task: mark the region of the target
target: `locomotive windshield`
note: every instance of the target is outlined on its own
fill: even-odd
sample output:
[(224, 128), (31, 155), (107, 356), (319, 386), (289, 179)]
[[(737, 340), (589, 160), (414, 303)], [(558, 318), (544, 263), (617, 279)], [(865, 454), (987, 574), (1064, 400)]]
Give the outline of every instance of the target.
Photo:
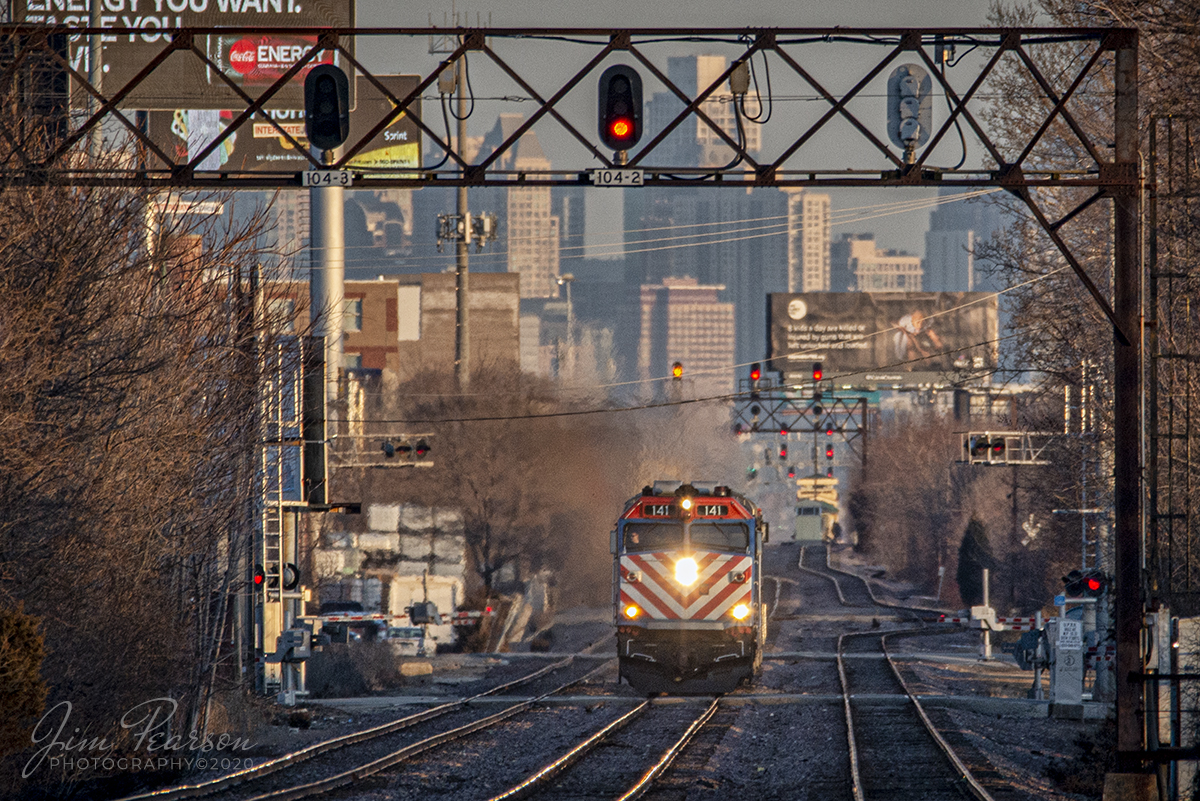
[(631, 522), (624, 525), (624, 550), (629, 551), (649, 551), (671, 549), (680, 547), (684, 540), (682, 524), (677, 522), (650, 523), (646, 522)]
[(690, 538), (692, 546), (699, 549), (708, 549), (722, 551), (732, 551), (745, 552), (749, 546), (749, 530), (745, 523), (708, 521), (691, 523), (690, 532)]

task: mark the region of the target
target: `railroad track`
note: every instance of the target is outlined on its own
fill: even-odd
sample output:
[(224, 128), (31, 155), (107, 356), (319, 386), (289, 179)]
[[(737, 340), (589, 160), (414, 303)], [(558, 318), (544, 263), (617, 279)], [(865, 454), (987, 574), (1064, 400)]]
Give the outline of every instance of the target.
[[(318, 795), (368, 777), (424, 752), (500, 723), (530, 708), (546, 698), (583, 683), (610, 666), (612, 659), (590, 669), (579, 670), (574, 656), (569, 656), (523, 676), (470, 697), (456, 700), (368, 729), (323, 741), (243, 770), (210, 780), (127, 797), (120, 801), (170, 801), (187, 798), (254, 799), (295, 799)], [(516, 702), (493, 714), (480, 717), (471, 702), (534, 685), (557, 671), (574, 669), (579, 674), (539, 695)], [(417, 730), (438, 719), (449, 721), (452, 726), (422, 737)]]
[[(529, 798), (616, 799), (630, 801), (647, 793), (662, 774), (666, 772), (701, 728), (717, 713), (721, 698), (716, 696), (696, 715), (695, 704), (660, 704), (647, 700), (582, 741), (505, 792), (494, 797), (491, 801), (513, 801)], [(613, 744), (619, 732), (621, 737), (620, 747), (600, 750), (600, 746)], [(652, 763), (648, 755), (658, 755)]]
[(917, 633), (919, 629), (905, 631), (843, 634), (839, 637), (837, 659), (842, 689), (852, 789), (855, 801), (885, 797), (891, 801), (932, 801), (970, 799), (993, 801), (988, 793), (933, 725), (917, 697), (911, 692), (887, 649), (887, 637)]

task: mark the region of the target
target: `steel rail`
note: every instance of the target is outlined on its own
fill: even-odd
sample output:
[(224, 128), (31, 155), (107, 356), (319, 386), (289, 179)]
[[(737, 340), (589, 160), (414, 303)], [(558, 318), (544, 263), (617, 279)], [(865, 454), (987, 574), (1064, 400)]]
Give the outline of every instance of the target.
[(605, 726), (578, 744), (558, 759), (542, 768), (522, 782), (509, 790), (495, 797), (490, 801), (509, 801), (527, 797), (564, 770), (574, 764), (610, 735), (623, 728), (646, 711), (651, 704), (648, 698), (633, 709)]
[(367, 763), (319, 780), (305, 784), (253, 796), (246, 801), (288, 801), (322, 794), (373, 775), (402, 762), (411, 757), (484, 729), (489, 728), (530, 708), (540, 701), (587, 680), (608, 666), (609, 660), (582, 676), (534, 698), (519, 702), (501, 711), (476, 721), (431, 736)]
[(166, 788), (123, 798), (118, 801), (167, 801), (213, 794), (239, 784), (264, 777), (304, 762), (322, 754), (381, 737), (447, 714), (476, 700), (502, 692), (532, 681), (558, 669), (569, 666), (574, 660), (573, 655), (541, 668), (527, 675), (472, 696), (437, 706), (375, 727), (325, 740), (248, 768), (203, 782)]
[(714, 698), (712, 703), (704, 712), (692, 722), (684, 733), (662, 756), (657, 763), (648, 770), (632, 787), (619, 797), (617, 801), (630, 801), (640, 797), (648, 791), (656, 779), (667, 770), (695, 735), (717, 711), (721, 698)]
[(959, 773), (961, 778), (978, 801), (995, 801), (992, 797), (973, 775), (931, 721), (918, 698), (910, 689), (900, 672), (887, 647), (887, 637), (896, 632), (881, 635), (881, 646), (888, 664), (906, 695), (913, 705), (921, 721), (940, 749)]
[(843, 657), (843, 640), (847, 635), (843, 634), (838, 636), (836, 661), (842, 693), (843, 708), (846, 725), (848, 755), (851, 777), (851, 786), (855, 801), (865, 801), (861, 779), (851, 703), (851, 695)]

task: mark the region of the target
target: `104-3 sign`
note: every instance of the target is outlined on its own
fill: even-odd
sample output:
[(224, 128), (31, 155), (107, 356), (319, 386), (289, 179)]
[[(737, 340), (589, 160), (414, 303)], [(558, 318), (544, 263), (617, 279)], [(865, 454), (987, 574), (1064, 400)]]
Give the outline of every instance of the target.
[(348, 187), (353, 185), (353, 173), (348, 170), (310, 170), (301, 172), (301, 182), (303, 187), (336, 186)]
[(643, 171), (639, 169), (596, 169), (591, 171), (593, 185), (599, 187), (643, 187)]

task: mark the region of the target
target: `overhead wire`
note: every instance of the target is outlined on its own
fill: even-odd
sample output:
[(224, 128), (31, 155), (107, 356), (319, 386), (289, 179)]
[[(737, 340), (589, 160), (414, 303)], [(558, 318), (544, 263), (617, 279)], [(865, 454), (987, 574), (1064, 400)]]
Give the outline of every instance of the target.
[[(784, 221), (762, 226), (670, 236), (641, 240), (637, 239), (588, 245), (569, 245), (559, 247), (560, 257), (567, 251), (592, 251), (587, 257), (619, 256), (627, 254), (720, 244), (789, 233), (791, 228), (748, 236), (726, 236), (752, 231), (785, 226)], [(831, 226), (841, 227), (897, 214), (926, 210), (950, 203), (981, 197), (1001, 190), (996, 187), (970, 192), (860, 207), (864, 210), (881, 209), (875, 213), (839, 219), (834, 218), (843, 212), (831, 213)], [(737, 224), (786, 219), (788, 215), (775, 216), (679, 226), (666, 226), (643, 229), (630, 229), (625, 233)], [(511, 250), (495, 250), (473, 256), (473, 262), (486, 264), (500, 262), (510, 254)], [(446, 255), (406, 257), (405, 264), (424, 261), (446, 262), (453, 257)], [(693, 240), (675, 244), (656, 247), (631, 249), (630, 245), (659, 242), (672, 242), (678, 240)], [(365, 257), (360, 259), (346, 259), (345, 264), (351, 268), (356, 261), (377, 265), (378, 259)], [(512, 242), (545, 241), (548, 237), (522, 237), (508, 240)], [(694, 241), (701, 236), (722, 236), (725, 238)], [(565, 253), (565, 259), (581, 258), (584, 254)]]

